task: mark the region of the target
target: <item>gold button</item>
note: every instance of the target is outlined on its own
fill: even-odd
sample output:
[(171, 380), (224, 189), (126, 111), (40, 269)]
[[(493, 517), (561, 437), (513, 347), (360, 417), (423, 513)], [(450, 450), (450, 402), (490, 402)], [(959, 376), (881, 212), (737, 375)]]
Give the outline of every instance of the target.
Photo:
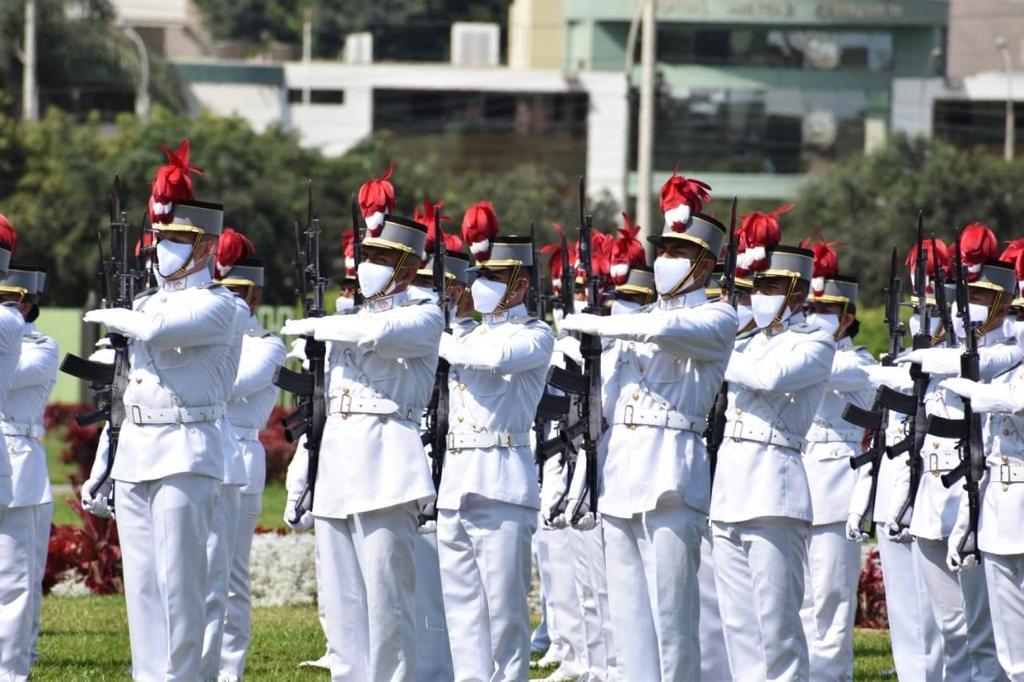
[(1009, 460), (1008, 456), (1004, 455), (1003, 454), (1002, 459), (1003, 464), (1007, 464), (1009, 463), (1008, 460)]
[(466, 390), (467, 387), (465, 383), (460, 383), (458, 387), (459, 389), (459, 390), (463, 391)]
[(344, 387), (343, 390), (343, 394), (345, 395), (349, 395), (350, 393), (350, 388), (348, 387)]
[(1004, 492), (1008, 491), (1009, 487), (1009, 484), (1003, 482), (1002, 489)]
[(740, 408), (736, 408), (734, 411), (735, 415), (739, 416), (740, 415), (742, 414), (742, 410)]
[(457, 419), (461, 424), (464, 420), (464, 418), (461, 414), (460, 417), (459, 415)]
[(933, 449), (938, 449), (940, 444), (936, 441), (937, 442), (933, 442), (932, 445)]
[(1010, 435), (1010, 431), (1008, 429), (1004, 429), (1003, 432), (1003, 436), (1008, 436)]
[(141, 384), (142, 382), (142, 377), (137, 377), (135, 380), (137, 384)]
[(640, 393), (635, 393), (632, 395), (632, 399), (635, 400), (639, 400), (640, 395), (638, 394)]
[(340, 415), (343, 420), (347, 420), (348, 416), (349, 418), (349, 413), (343, 413)]

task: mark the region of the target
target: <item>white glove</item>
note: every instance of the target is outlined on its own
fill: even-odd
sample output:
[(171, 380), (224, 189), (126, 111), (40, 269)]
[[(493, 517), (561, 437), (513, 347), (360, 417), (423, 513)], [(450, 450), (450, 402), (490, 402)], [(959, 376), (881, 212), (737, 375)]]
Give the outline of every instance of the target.
[(579, 340), (570, 336), (564, 336), (555, 340), (554, 349), (555, 352), (559, 352), (568, 359), (573, 361), (580, 365), (584, 363), (583, 359), (580, 348), (581, 348)]
[(924, 361), (926, 353), (931, 349), (915, 349), (907, 352), (895, 358), (895, 364), (920, 364)]
[(304, 361), (306, 360), (306, 354), (305, 350), (306, 340), (303, 338), (299, 338), (291, 341), (290, 349), (286, 356), (287, 359), (292, 359)]
[(599, 334), (600, 326), (602, 319), (600, 316), (591, 314), (575, 313), (567, 316), (562, 320), (559, 326), (560, 330), (569, 331), (574, 331), (589, 334)]
[(89, 311), (83, 316), (83, 320), (87, 323), (101, 324), (107, 327), (108, 331), (118, 333), (135, 338), (139, 338), (145, 335), (145, 317), (139, 312), (126, 308), (108, 308)]
[(971, 399), (974, 393), (980, 385), (976, 382), (968, 379), (956, 377), (950, 377), (942, 380), (939, 385), (943, 388), (960, 396), (967, 399)]
[(418, 526), (417, 531), (420, 535), (428, 535), (436, 533), (437, 527), (437, 521), (433, 519), (428, 519)]
[(285, 336), (311, 336), (315, 335), (316, 328), (319, 321), (317, 318), (306, 318), (298, 320), (287, 320), (282, 328), (280, 333)]
[(289, 498), (286, 503), (283, 518), (285, 522), (293, 531), (300, 532), (305, 532), (311, 530), (314, 524), (314, 518), (310, 511), (304, 511), (297, 521), (292, 519), (298, 499), (294, 498)]
[(597, 525), (597, 520), (596, 515), (592, 512), (588, 511), (581, 515), (579, 519), (572, 524), (575, 529), (582, 531), (588, 531), (594, 529)]
[(96, 487), (98, 480), (90, 477), (83, 485), (81, 489), (81, 502), (83, 509), (96, 516), (102, 518), (114, 518), (114, 511), (110, 499), (111, 494), (113, 487), (113, 481), (109, 478), (97, 489), (95, 495), (90, 492)]
[(905, 391), (910, 391), (913, 387), (913, 381), (910, 376), (908, 366), (904, 365), (889, 367), (878, 365), (869, 365), (862, 368), (871, 383), (876, 386), (885, 385), (896, 390)]
[(457, 350), (459, 345), (453, 335), (449, 334), (441, 334), (439, 345), (439, 356), (451, 362), (456, 356)]
[(549, 509), (544, 511), (544, 519), (546, 526), (550, 529), (558, 529), (558, 530), (566, 528), (568, 525), (564, 512), (551, 517), (546, 516), (552, 511)]
[(966, 524), (956, 523), (947, 541), (947, 548), (946, 565), (951, 572), (958, 572), (964, 569), (969, 569), (978, 565), (977, 559), (972, 553), (962, 558), (961, 559), (958, 548), (966, 533), (967, 529)]
[(860, 529), (860, 524), (862, 519), (862, 515), (857, 513), (849, 513), (846, 525), (846, 535), (849, 540), (861, 543), (869, 539), (869, 535)]
[(909, 528), (902, 528), (894, 521), (888, 521), (885, 526), (885, 531), (886, 535), (891, 541), (901, 543), (909, 540)]

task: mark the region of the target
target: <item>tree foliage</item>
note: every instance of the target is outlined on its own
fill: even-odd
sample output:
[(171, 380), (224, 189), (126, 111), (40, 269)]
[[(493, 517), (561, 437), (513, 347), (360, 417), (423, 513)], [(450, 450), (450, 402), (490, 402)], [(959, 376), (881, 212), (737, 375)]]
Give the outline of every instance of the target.
[(342, 50), (346, 34), (368, 30), (374, 35), (374, 59), (386, 61), (442, 61), (448, 58), (449, 26), (455, 21), (488, 21), (506, 25), (510, 0), (347, 0), (341, 3), (334, 0), (197, 0), (207, 27), (217, 39), (243, 40), (257, 45), (272, 40), (294, 43), (301, 42), (303, 14), (306, 7), (313, 10), (313, 51), (317, 58), (336, 59)]
[(1019, 217), (1024, 211), (1024, 162), (1008, 163), (981, 150), (962, 150), (945, 143), (899, 137), (878, 151), (846, 162), (807, 185), (796, 200), (796, 209), (783, 219), (784, 236), (792, 243), (818, 227), (829, 240), (841, 240), (846, 245), (839, 249), (841, 271), (860, 277), (862, 298), (875, 305), (881, 302), (887, 280), (891, 248), (898, 248), (901, 263), (916, 236), (917, 213), (923, 209), (926, 237), (933, 235), (948, 241), (970, 222), (981, 222), (991, 227), (1004, 242), (1020, 236)]
[[(341, 233), (351, 228), (350, 197), (367, 178), (379, 176), (391, 160), (396, 162), (395, 182), (399, 214), (408, 215), (426, 199), (445, 200), (444, 213), (453, 217), (445, 229), (457, 232), (465, 208), (478, 200), (493, 200), (505, 234), (525, 234), (535, 219), (541, 238), (552, 239), (551, 221), (574, 227), (577, 213), (574, 176), (530, 163), (487, 175), (450, 170), (439, 156), (414, 153), (386, 137), (372, 138), (342, 157), (326, 158), (317, 150), (300, 147), (297, 136), (275, 127), (258, 134), (241, 119), (204, 115), (194, 119), (157, 108), (147, 123), (125, 114), (108, 135), (92, 124), (80, 125), (70, 115), (51, 109), (38, 124), (21, 123), (0, 115), (0, 207), (20, 232), (18, 258), (46, 265), (53, 274), (48, 280), (49, 302), (70, 306), (82, 306), (88, 290), (96, 288), (96, 236), (108, 223), (107, 195), (115, 172), (121, 176), (122, 199), (135, 235), (140, 233), (152, 177), (164, 158), (158, 147), (161, 141), (173, 146), (186, 135), (192, 142), (192, 162), (205, 172), (196, 179), (196, 198), (225, 204), (225, 223), (249, 235), (268, 264), (267, 302), (278, 303), (292, 300), (294, 225), (306, 221), (306, 178), (313, 179), (316, 208), (323, 230), (323, 266), (336, 275), (341, 269)], [(617, 206), (606, 198), (591, 205), (598, 228), (611, 233), (617, 223)]]

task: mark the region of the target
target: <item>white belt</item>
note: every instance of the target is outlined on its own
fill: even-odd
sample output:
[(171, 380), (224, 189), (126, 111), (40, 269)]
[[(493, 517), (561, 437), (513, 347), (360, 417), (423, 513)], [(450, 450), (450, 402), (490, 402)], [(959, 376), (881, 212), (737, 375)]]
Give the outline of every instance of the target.
[(126, 405), (126, 414), (133, 423), (140, 425), (160, 425), (186, 423), (211, 422), (220, 419), (224, 413), (224, 404), (215, 405), (163, 408), (152, 408), (135, 405)]
[(851, 428), (840, 428), (838, 429), (817, 424), (812, 424), (805, 438), (806, 442), (811, 443), (830, 443), (834, 442), (853, 443), (859, 443), (863, 436), (863, 429)]
[(634, 427), (640, 425), (660, 427), (676, 430), (703, 433), (707, 427), (707, 419), (703, 417), (692, 417), (673, 410), (652, 408), (644, 409), (638, 409), (631, 405), (626, 405), (625, 407), (617, 409), (614, 416), (614, 423)]
[(38, 439), (45, 435), (45, 428), (43, 424), (39, 423), (25, 423), (3, 420), (0, 424), (0, 432), (7, 436), (24, 436)]
[(740, 420), (726, 424), (725, 436), (738, 440), (745, 440), (788, 448), (799, 451), (803, 449), (804, 443), (804, 438), (778, 430), (771, 426), (761, 423), (746, 424)]
[(960, 464), (960, 457), (958, 452), (942, 451), (923, 452), (922, 456), (927, 467), (927, 471), (935, 475), (953, 470)]
[(495, 432), (460, 432), (447, 434), (447, 449), (457, 450), (466, 449), (479, 449), (525, 447), (530, 445), (530, 432), (515, 433)]
[(328, 397), (328, 415), (338, 414), (345, 418), (352, 414), (364, 414), (386, 416), (403, 421), (417, 421), (421, 415), (410, 408), (403, 413), (397, 403), (389, 399), (364, 396), (341, 395)]
[(258, 440), (260, 431), (258, 428), (251, 428), (232, 425), (233, 430), (239, 440)]
[(1024, 463), (1018, 462), (1004, 462), (999, 465), (999, 481), (1005, 486), (1014, 483), (1024, 483)]

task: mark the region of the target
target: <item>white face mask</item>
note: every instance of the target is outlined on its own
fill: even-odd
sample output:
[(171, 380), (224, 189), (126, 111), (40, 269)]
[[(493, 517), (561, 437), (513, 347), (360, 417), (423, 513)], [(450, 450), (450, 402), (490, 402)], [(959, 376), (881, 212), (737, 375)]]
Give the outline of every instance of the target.
[(157, 259), (157, 266), (155, 273), (159, 282), (165, 281), (187, 266), (191, 259), (193, 251), (193, 243), (186, 244), (173, 242), (167, 239), (163, 239), (158, 242), (156, 247)]
[(573, 313), (581, 313), (585, 310), (588, 305), (586, 301), (574, 300), (573, 303)]
[[(988, 315), (988, 307), (982, 304), (969, 303), (969, 311), (972, 324), (975, 323), (983, 324), (987, 319)], [(966, 338), (966, 334), (962, 318), (958, 316), (958, 308), (955, 302), (951, 311), (953, 328), (958, 338), (962, 339)]]
[(611, 315), (615, 315), (628, 314), (638, 309), (642, 306), (638, 303), (630, 301), (616, 299), (613, 302), (611, 308)]
[(355, 303), (353, 298), (343, 296), (339, 296), (336, 300), (336, 312), (338, 312), (354, 308)]
[[(784, 294), (772, 295), (752, 294), (751, 299), (751, 307), (756, 326), (761, 329), (769, 327), (775, 320), (787, 298)], [(793, 313), (787, 308), (780, 317), (780, 321), (786, 320)]]
[(407, 287), (411, 298), (416, 299), (425, 299), (435, 303), (437, 302), (437, 294), (433, 288), (415, 285)]
[(806, 319), (807, 323), (817, 327), (822, 330), (834, 336), (839, 328), (839, 318), (837, 314), (831, 313), (817, 313), (813, 312), (806, 315)]
[(474, 302), (474, 306), (477, 311), (483, 314), (493, 313), (505, 297), (507, 290), (507, 284), (503, 282), (491, 280), (484, 278), (479, 278), (472, 283), (471, 290)]
[(1005, 339), (1014, 338), (1017, 332), (1017, 328), (1020, 323), (1011, 316), (1007, 316), (1002, 323), (1002, 337)]
[(687, 258), (669, 258), (660, 256), (655, 259), (653, 268), (656, 287), (659, 294), (666, 295), (684, 287), (683, 277), (688, 277), (692, 267), (692, 261)]
[(738, 318), (738, 330), (741, 331), (746, 328), (753, 318), (753, 313), (750, 305), (745, 305), (739, 304), (736, 310)]
[(394, 268), (390, 266), (365, 261), (359, 264), (357, 271), (357, 275), (361, 291), (366, 298), (371, 298), (381, 293), (385, 287), (389, 285), (393, 286), (392, 278), (394, 274)]

